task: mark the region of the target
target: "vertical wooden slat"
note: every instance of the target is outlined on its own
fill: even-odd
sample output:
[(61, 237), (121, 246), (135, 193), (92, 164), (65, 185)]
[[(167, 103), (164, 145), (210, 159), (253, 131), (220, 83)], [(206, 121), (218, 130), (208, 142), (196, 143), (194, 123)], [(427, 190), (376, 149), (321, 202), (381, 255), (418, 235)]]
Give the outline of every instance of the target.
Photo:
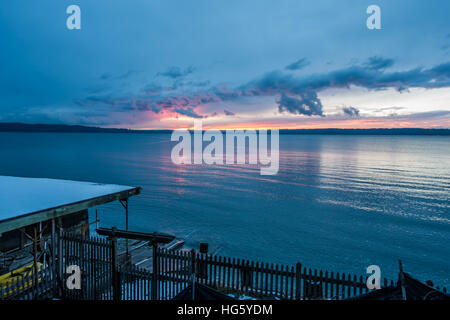
[(314, 299), (317, 299), (319, 297), (319, 293), (318, 276), (318, 270), (316, 269), (314, 269), (312, 284), (313, 282), (313, 295)]
[(279, 283), (279, 265), (277, 264), (275, 265), (274, 274), (274, 286), (273, 290), (275, 297), (278, 297), (279, 295), (279, 287), (278, 289)]
[(250, 276), (250, 286), (249, 291), (253, 296), (255, 293), (255, 275), (256, 277), (255, 266), (254, 261), (251, 261), (249, 265), (250, 271), (249, 278)]
[(312, 295), (313, 297), (313, 289), (311, 285), (312, 284), (313, 276), (313, 269), (309, 268), (308, 271), (308, 284), (309, 282), (308, 289), (308, 296), (310, 300)]
[(213, 285), (216, 289), (217, 285), (217, 265), (218, 267), (217, 262), (217, 256), (214, 256), (213, 259), (214, 272), (213, 277)]
[(253, 293), (255, 296), (259, 296), (260, 289), (260, 285), (259, 281), (260, 271), (259, 262), (257, 261), (254, 266), (254, 280)]
[(291, 276), (290, 277), (290, 288), (289, 299), (292, 300), (294, 299), (294, 277), (295, 271), (293, 266), (291, 266), (290, 271)]
[(227, 284), (226, 286), (228, 291), (231, 287), (230, 286), (231, 281), (230, 278), (230, 274), (231, 266), (230, 268), (231, 262), (231, 258), (228, 257), (226, 260), (227, 264)]
[(302, 266), (301, 268), (301, 263), (296, 263), (295, 276), (295, 298), (293, 299), (297, 300), (302, 298), (301, 293), (301, 272)]
[(274, 264), (270, 264), (270, 296), (273, 296), (274, 290)]
[(220, 284), (221, 287), (223, 288), (225, 285), (225, 259), (221, 257), (220, 256), (219, 260), (221, 267), (219, 271), (221, 276), (220, 279), (221, 279)]
[(283, 265), (281, 265), (281, 271), (280, 269), (281, 275), (280, 296), (282, 299), (286, 299), (288, 290), (287, 289), (287, 277), (286, 279), (287, 273), (287, 266)]
[(235, 258), (232, 259), (230, 270), (231, 272), (231, 285), (230, 287), (233, 291), (235, 288), (235, 267), (234, 269), (235, 263)]
[(212, 256), (210, 255), (208, 255), (207, 258), (208, 273), (208, 277), (207, 277), (208, 282), (207, 282), (209, 286), (212, 286), (213, 277), (213, 273)]
[(342, 283), (342, 273), (341, 275), (338, 271), (337, 276), (337, 299), (339, 300), (341, 299), (343, 294), (342, 295), (343, 290)]
[(351, 295), (351, 285), (350, 287), (351, 277), (349, 273), (347, 276), (347, 293), (346, 297), (352, 296)]

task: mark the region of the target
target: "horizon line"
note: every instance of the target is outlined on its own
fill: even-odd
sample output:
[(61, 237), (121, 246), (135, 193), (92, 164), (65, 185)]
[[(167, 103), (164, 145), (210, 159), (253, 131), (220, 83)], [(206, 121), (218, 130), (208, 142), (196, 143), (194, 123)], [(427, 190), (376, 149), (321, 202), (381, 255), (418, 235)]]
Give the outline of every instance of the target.
[[(186, 130), (193, 131), (194, 127), (174, 128), (163, 129), (159, 128), (136, 128), (114, 127), (106, 127), (85, 125), (73, 124), (55, 124), (33, 123), (9, 122), (0, 122), (0, 132), (92, 132), (111, 132), (124, 133), (128, 132), (132, 133), (159, 132), (168, 132), (178, 130)], [(323, 132), (330, 131), (330, 133), (335, 132), (409, 132), (441, 132), (450, 133), (450, 128), (434, 127), (435, 128), (410, 127), (372, 128), (341, 128), (337, 127), (321, 128), (278, 128), (256, 127), (238, 127), (234, 128), (226, 127), (225, 128), (217, 127), (215, 128), (206, 128), (202, 129), (202, 132), (209, 130), (217, 130), (221, 131), (232, 130), (278, 130), (283, 133), (308, 132)]]

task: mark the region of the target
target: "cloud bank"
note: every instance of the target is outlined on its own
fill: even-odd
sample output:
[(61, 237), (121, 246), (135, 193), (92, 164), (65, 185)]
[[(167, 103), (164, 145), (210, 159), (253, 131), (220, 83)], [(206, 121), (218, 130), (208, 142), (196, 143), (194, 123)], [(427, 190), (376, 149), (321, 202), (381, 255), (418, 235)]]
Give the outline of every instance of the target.
[[(157, 83), (150, 84), (142, 88), (137, 94), (119, 97), (106, 96), (90, 96), (77, 102), (79, 105), (88, 106), (101, 104), (109, 106), (116, 111), (149, 111), (155, 114), (167, 114), (180, 115), (193, 118), (200, 118), (208, 116), (201, 113), (207, 105), (216, 103), (229, 102), (240, 102), (240, 99), (255, 97), (273, 97), (277, 107), (277, 112), (312, 117), (316, 116), (324, 117), (323, 105), (319, 95), (323, 90), (335, 88), (349, 88), (353, 86), (361, 87), (370, 90), (384, 90), (393, 88), (400, 92), (413, 88), (441, 88), (450, 86), (450, 63), (443, 63), (427, 69), (420, 67), (405, 70), (387, 71), (394, 66), (394, 60), (377, 56), (373, 56), (361, 64), (335, 70), (325, 73), (300, 76), (281, 70), (270, 71), (248, 82), (232, 88), (222, 85), (211, 86), (207, 87), (210, 81), (178, 81), (192, 74), (194, 69), (190, 67), (185, 69), (174, 67), (157, 74), (175, 80), (171, 85), (167, 86)], [(347, 115), (353, 117), (359, 117), (359, 110), (349, 106), (342, 111)], [(304, 59), (300, 59), (286, 68), (290, 70), (298, 68), (306, 63)], [(225, 115), (234, 117), (235, 113), (224, 110)]]

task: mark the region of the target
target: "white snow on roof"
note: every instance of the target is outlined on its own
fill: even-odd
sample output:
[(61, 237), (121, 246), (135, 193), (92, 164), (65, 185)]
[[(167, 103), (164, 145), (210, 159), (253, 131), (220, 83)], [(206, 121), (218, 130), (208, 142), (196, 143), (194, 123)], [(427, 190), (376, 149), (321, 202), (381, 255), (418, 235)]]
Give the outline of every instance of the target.
[(127, 190), (134, 189), (134, 187), (127, 186), (86, 182), (40, 178), (28, 178), (5, 176), (0, 176), (0, 221), (27, 214), (51, 208), (69, 204)]

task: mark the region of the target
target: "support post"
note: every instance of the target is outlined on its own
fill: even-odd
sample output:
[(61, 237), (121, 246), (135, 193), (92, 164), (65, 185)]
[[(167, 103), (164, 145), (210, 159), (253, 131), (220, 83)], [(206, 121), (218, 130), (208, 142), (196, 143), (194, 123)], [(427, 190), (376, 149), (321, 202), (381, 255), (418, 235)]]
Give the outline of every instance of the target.
[[(126, 219), (125, 223), (126, 225), (126, 231), (130, 230), (129, 229), (129, 222), (128, 205), (128, 198), (127, 198), (123, 200), (120, 200), (120, 202), (125, 209)], [(127, 261), (129, 258), (129, 242), (127, 238), (126, 240), (126, 253)]]
[(207, 269), (207, 265), (204, 261), (207, 259), (208, 255), (208, 243), (200, 243), (200, 252), (201, 256), (205, 259), (200, 259), (197, 264), (198, 266), (197, 274), (198, 278), (203, 279), (206, 283), (207, 281), (208, 276)]
[(117, 269), (117, 238), (114, 234), (115, 228), (113, 228), (113, 236), (111, 237), (112, 243), (112, 249), (111, 266), (112, 274), (113, 296), (113, 300), (116, 301), (120, 301), (121, 299), (121, 291), (120, 276)]
[(159, 273), (158, 252), (158, 243), (154, 242), (152, 245), (153, 253), (153, 266), (152, 285), (151, 296), (151, 300), (158, 300), (159, 294)]
[(208, 243), (200, 243), (200, 253), (203, 254), (207, 254), (208, 252)]
[(297, 263), (296, 266), (296, 272), (295, 279), (296, 283), (295, 298), (297, 300), (299, 300), (301, 296), (301, 263)]

